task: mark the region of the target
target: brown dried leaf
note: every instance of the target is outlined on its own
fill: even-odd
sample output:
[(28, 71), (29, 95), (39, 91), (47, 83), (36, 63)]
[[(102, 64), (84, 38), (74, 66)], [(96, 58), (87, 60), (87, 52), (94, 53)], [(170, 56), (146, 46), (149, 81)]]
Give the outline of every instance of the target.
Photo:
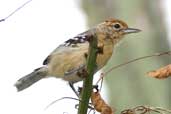
[(149, 76), (152, 77), (160, 79), (164, 79), (169, 77), (170, 75), (171, 77), (171, 64), (166, 66), (165, 66), (157, 70), (149, 72), (148, 73)]
[(106, 103), (102, 98), (99, 92), (92, 92), (91, 99), (93, 105), (96, 111), (101, 112), (101, 114), (114, 114), (114, 113), (111, 107), (107, 104)]

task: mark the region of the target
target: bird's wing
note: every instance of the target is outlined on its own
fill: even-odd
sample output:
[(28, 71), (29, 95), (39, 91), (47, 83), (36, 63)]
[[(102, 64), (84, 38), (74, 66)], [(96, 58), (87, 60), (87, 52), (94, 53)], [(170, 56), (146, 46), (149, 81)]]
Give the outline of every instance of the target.
[(77, 35), (77, 36), (74, 37), (69, 39), (62, 44), (57, 47), (43, 62), (43, 65), (47, 65), (50, 61), (53, 54), (56, 53), (62, 53), (62, 51), (65, 51), (67, 47), (69, 49), (71, 46), (72, 48), (78, 44), (84, 43), (90, 40), (90, 38), (89, 40), (90, 36), (92, 36), (95, 32), (94, 33), (95, 29), (93, 28), (91, 29), (87, 31)]

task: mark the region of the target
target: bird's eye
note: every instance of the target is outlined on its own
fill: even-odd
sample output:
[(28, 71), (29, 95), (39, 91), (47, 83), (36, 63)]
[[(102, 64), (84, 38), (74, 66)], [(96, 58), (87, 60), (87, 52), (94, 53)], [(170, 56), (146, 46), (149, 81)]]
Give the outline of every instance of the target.
[(121, 28), (120, 24), (117, 23), (112, 26), (116, 29), (120, 29)]

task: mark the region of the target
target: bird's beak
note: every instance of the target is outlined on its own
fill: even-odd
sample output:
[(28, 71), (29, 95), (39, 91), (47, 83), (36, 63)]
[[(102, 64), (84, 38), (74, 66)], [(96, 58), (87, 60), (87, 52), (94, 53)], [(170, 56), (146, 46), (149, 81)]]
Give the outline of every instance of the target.
[(136, 33), (142, 31), (139, 29), (131, 28), (128, 28), (120, 30), (125, 34)]

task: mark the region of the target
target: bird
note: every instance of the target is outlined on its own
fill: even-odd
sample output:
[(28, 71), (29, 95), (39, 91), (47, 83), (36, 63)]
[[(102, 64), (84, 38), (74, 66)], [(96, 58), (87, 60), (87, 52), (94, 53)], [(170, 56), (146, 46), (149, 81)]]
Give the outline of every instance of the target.
[(32, 72), (21, 78), (15, 83), (15, 87), (17, 88), (17, 91), (21, 91), (29, 87), (41, 79), (49, 77), (54, 77), (59, 78), (68, 82), (73, 91), (78, 95), (74, 87), (75, 83), (83, 80), (83, 79), (87, 77), (84, 75), (86, 70), (86, 62), (88, 54), (89, 46), (89, 37), (92, 36), (92, 37), (96, 35), (97, 39), (97, 46), (101, 51), (97, 54), (96, 63), (96, 72), (98, 71), (105, 66), (110, 59), (113, 53), (116, 46), (119, 42), (119, 41), (123, 39), (123, 36), (133, 33), (136, 33), (142, 31), (139, 29), (127, 27), (129, 26), (123, 21), (118, 19), (112, 18), (111, 18), (104, 21), (92, 28), (67, 40), (56, 48), (55, 50), (51, 52), (43, 62), (43, 64), (41, 67), (37, 68)]

